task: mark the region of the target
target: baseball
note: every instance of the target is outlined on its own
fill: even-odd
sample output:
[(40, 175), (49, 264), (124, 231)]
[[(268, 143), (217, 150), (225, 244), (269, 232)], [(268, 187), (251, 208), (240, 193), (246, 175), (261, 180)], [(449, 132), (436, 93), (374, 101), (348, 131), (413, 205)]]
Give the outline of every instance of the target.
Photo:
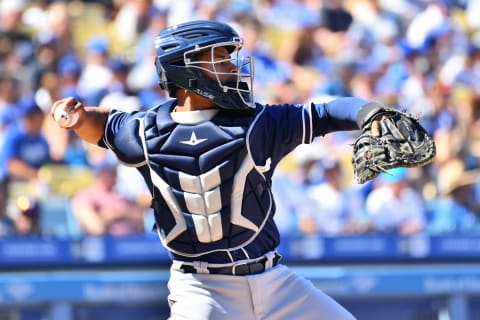
[(71, 127), (77, 123), (79, 118), (79, 114), (76, 112), (68, 112), (65, 110), (60, 106), (58, 107), (57, 107), (54, 114), (54, 118), (56, 122), (60, 125), (65, 128)]

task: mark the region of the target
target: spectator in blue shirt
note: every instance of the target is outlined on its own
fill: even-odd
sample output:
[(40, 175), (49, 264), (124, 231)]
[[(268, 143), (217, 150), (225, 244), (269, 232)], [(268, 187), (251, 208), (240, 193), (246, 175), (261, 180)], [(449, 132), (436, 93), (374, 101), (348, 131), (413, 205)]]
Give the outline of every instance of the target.
[(432, 233), (465, 232), (478, 231), (480, 225), (478, 217), (480, 213), (480, 206), (475, 194), (475, 186), (478, 186), (480, 182), (480, 170), (465, 170), (465, 165), (462, 160), (457, 158), (444, 165), (440, 171), (438, 177), (438, 183), (439, 195), (429, 203), (429, 221), (427, 227), (428, 231)]
[(51, 161), (49, 145), (42, 133), (42, 127), (44, 119), (44, 114), (33, 98), (28, 98), (20, 103), (20, 120), (17, 125), (10, 127), (5, 138), (4, 145), (0, 152), (0, 158), (4, 161), (5, 165), (3, 169), (5, 174), (8, 179), (31, 180), (36, 180), (38, 175), (38, 169), (43, 165)]

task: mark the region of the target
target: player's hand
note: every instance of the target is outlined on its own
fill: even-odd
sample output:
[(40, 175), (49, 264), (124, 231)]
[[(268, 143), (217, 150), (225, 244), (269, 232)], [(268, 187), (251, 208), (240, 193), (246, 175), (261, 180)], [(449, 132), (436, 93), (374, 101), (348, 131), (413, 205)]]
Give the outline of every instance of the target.
[(381, 135), (381, 122), (388, 117), (386, 115), (382, 115), (384, 116), (379, 117), (372, 121), (371, 128), (372, 135), (375, 137), (380, 137)]
[[(84, 108), (83, 104), (74, 98), (70, 97), (55, 101), (51, 108), (50, 113), (53, 119), (58, 123), (60, 127), (67, 129), (73, 129), (77, 128), (80, 124), (82, 116), (84, 112)], [(62, 113), (67, 115), (68, 119), (61, 119), (59, 115), (63, 114)]]

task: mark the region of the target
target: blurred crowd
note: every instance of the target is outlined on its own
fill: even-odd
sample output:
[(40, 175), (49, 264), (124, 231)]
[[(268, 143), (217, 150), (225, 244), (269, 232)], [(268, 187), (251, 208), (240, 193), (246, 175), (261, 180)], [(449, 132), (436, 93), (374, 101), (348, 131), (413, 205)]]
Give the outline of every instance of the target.
[(166, 94), (159, 89), (154, 63), (154, 37), (166, 26), (194, 19), (212, 19), (231, 23), (245, 40), (242, 53), (255, 58), (255, 100), (268, 104), (324, 102), (336, 97), (353, 96), (376, 101), (416, 115), (436, 141), (437, 157), (426, 167), (392, 170), (363, 185), (356, 184), (352, 177), (351, 144), (357, 132), (334, 133), (317, 139), (312, 145), (302, 145), (282, 161), (274, 178), (273, 189), (277, 204), (277, 221), (282, 232), (293, 234), (322, 234), (328, 236), (377, 232), (408, 235), (423, 232), (438, 234), (455, 232), (476, 233), (480, 227), (480, 18), (480, 0), (184, 0), (104, 0), (100, 1), (0, 0), (0, 236), (23, 235), (63, 236), (151, 234), (152, 221), (149, 195), (137, 172), (116, 162), (109, 151), (83, 143), (71, 132), (58, 128), (49, 115), (52, 101), (72, 95), (87, 105), (107, 106), (128, 111), (145, 110), (167, 100)]

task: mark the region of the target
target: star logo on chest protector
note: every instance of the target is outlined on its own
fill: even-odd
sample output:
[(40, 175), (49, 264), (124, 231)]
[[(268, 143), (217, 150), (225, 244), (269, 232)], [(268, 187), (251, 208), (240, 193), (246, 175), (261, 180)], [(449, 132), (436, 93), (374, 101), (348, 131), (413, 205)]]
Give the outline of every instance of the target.
[(180, 143), (192, 146), (195, 146), (207, 140), (207, 138), (199, 139), (196, 136), (195, 132), (192, 132), (191, 136), (189, 140), (180, 141)]

